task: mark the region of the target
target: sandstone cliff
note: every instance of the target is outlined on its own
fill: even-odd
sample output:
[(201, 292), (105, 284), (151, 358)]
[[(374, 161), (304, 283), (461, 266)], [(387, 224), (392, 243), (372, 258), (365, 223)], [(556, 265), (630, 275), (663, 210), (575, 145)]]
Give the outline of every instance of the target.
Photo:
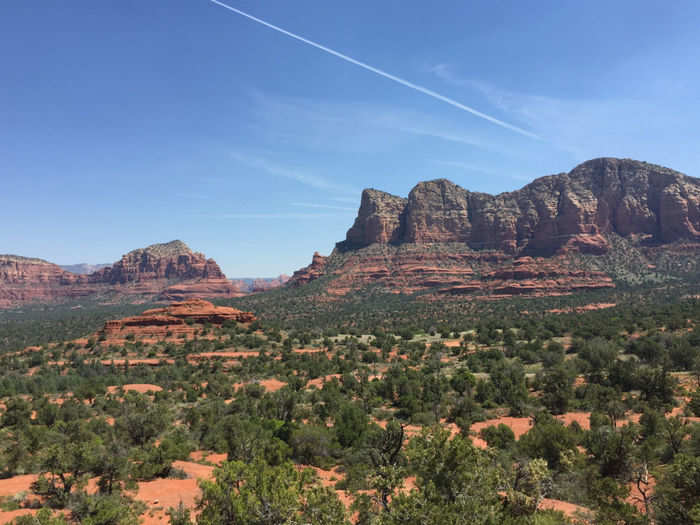
[(203, 254), (192, 252), (186, 244), (178, 240), (167, 243), (152, 245), (142, 249), (134, 250), (122, 256), (122, 258), (111, 266), (102, 269), (90, 275), (90, 281), (95, 282), (103, 282), (111, 284), (124, 284), (130, 282), (165, 279), (225, 279), (225, 276), (213, 259), (207, 259)]
[(550, 255), (565, 247), (571, 247), (583, 252), (601, 253), (609, 247), (602, 235), (614, 233), (623, 236), (634, 234), (648, 235), (657, 242), (669, 242), (684, 238), (700, 240), (700, 180), (663, 167), (627, 159), (600, 158), (583, 163), (568, 173), (543, 177), (514, 192), (503, 193), (495, 196), (468, 191), (445, 179), (421, 182), (412, 189), (407, 200), (374, 190), (365, 190), (357, 218), (341, 248), (356, 248), (376, 243), (420, 243), (463, 242), (475, 250), (492, 249), (511, 254)]
[(684, 242), (698, 250), (700, 238), (700, 180), (663, 167), (627, 159), (600, 158), (585, 162), (567, 173), (542, 177), (516, 191), (493, 195), (468, 191), (445, 179), (417, 183), (406, 199), (373, 189), (364, 191), (357, 218), (347, 234), (328, 258), (315, 255), (313, 264), (296, 272), (290, 281), (290, 286), (298, 286), (322, 276), (332, 277), (327, 286), (329, 294), (342, 295), (351, 290), (374, 284), (390, 291), (410, 293), (423, 290), (434, 290), (440, 293), (486, 293), (490, 295), (534, 294), (539, 295), (571, 293), (577, 290), (615, 287), (612, 278), (602, 271), (581, 268), (577, 255), (603, 256), (611, 251), (611, 239), (624, 238), (640, 246)]
[(14, 255), (0, 255), (0, 308), (5, 308), (16, 304), (20, 304), (31, 301), (52, 302), (57, 300), (81, 297), (92, 293), (85, 276), (76, 275), (62, 269), (56, 265), (41, 259), (21, 257)]
[(106, 297), (112, 300), (142, 301), (147, 299), (180, 300), (197, 297), (214, 298), (223, 298), (241, 295), (226, 277), (213, 259), (208, 259), (202, 254), (191, 251), (183, 241), (174, 241), (164, 244), (155, 244), (146, 248), (130, 251), (114, 264), (87, 275), (79, 275), (68, 272), (56, 265), (42, 260), (6, 255), (0, 257), (0, 307), (4, 308), (29, 302), (52, 302), (80, 297)]

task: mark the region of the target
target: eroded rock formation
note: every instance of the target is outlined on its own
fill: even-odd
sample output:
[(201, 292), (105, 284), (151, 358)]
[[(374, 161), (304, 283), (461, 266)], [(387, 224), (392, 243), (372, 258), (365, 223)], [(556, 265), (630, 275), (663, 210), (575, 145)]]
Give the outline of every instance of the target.
[(233, 321), (243, 323), (249, 323), (255, 320), (255, 316), (250, 312), (245, 312), (229, 307), (215, 306), (210, 302), (200, 299), (173, 303), (166, 307), (147, 310), (140, 315), (106, 322), (104, 328), (97, 334), (108, 341), (112, 341), (116, 339), (125, 339), (130, 336), (137, 338), (153, 338), (164, 339), (168, 337), (180, 337), (184, 334), (191, 335), (198, 329), (195, 325), (201, 325), (205, 324), (220, 325), (227, 321)]
[(80, 297), (92, 294), (92, 289), (87, 283), (85, 276), (76, 275), (63, 270), (59, 266), (40, 259), (23, 257), (12, 255), (0, 255), (0, 307), (7, 307), (17, 304), (33, 301), (51, 302), (63, 299)]
[(358, 217), (345, 240), (345, 247), (355, 248), (377, 243), (415, 243), (420, 244), (454, 242), (464, 243), (477, 250), (492, 249), (511, 254), (550, 255), (565, 247), (599, 254), (609, 248), (602, 234), (616, 233), (620, 235), (645, 234), (660, 242), (669, 242), (684, 238), (700, 240), (700, 180), (663, 167), (627, 159), (600, 158), (583, 163), (569, 173), (542, 177), (519, 190), (494, 196), (466, 190), (445, 179), (417, 183), (406, 200), (375, 190), (364, 190)]
[(179, 300), (198, 297), (211, 298), (227, 298), (241, 295), (226, 277), (213, 259), (208, 259), (202, 254), (191, 251), (183, 241), (174, 241), (164, 244), (155, 244), (145, 248), (131, 251), (114, 264), (87, 275), (81, 275), (70, 273), (47, 261), (7, 255), (0, 256), (0, 308), (31, 302), (51, 302), (75, 298), (92, 296), (96, 297), (125, 298), (136, 301), (148, 299)]
[(554, 295), (615, 286), (610, 276), (600, 271), (581, 268), (573, 255), (605, 255), (612, 249), (610, 239), (616, 236), (647, 244), (677, 243), (685, 240), (698, 251), (700, 237), (700, 180), (663, 167), (627, 159), (600, 158), (581, 164), (568, 173), (542, 177), (516, 191), (493, 195), (468, 191), (445, 179), (417, 183), (406, 199), (373, 189), (363, 191), (359, 214), (346, 236), (327, 259), (315, 254), (313, 264), (293, 274), (290, 285), (299, 286), (325, 275), (332, 276), (325, 288), (330, 294), (338, 296), (373, 283), (390, 291), (411, 293), (425, 290), (451, 294), (484, 293), (495, 296), (518, 295)]
[(318, 278), (324, 274), (327, 260), (328, 258), (321, 255), (317, 252), (315, 252), (312, 258), (312, 263), (308, 266), (296, 271), (289, 281), (292, 285), (297, 286), (306, 284)]

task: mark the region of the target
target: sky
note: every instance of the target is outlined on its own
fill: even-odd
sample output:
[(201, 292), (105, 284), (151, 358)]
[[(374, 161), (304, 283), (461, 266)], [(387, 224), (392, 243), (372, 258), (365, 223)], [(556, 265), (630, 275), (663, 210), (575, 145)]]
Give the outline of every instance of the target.
[(215, 259), (229, 277), (261, 277), (289, 273), (309, 263), (314, 250), (327, 255), (354, 222), (363, 188), (371, 187), (405, 196), (418, 181), (445, 177), (470, 190), (497, 193), (517, 189), (539, 176), (568, 171), (587, 159), (604, 156), (628, 157), (664, 165), (700, 177), (700, 1), (460, 1), (356, 0), (352, 2), (220, 0), (232, 7), (353, 59), (354, 63), (243, 16), (209, 0), (70, 0), (25, 0), (0, 4), (0, 252), (43, 258), (60, 264), (113, 262), (132, 249), (177, 239)]

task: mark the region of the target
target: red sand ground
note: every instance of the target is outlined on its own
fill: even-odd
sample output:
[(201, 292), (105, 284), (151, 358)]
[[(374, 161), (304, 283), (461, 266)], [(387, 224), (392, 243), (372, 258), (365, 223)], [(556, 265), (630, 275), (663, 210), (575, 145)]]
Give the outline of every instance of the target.
[(337, 379), (340, 380), (342, 376), (341, 374), (331, 374), (326, 376), (313, 379), (308, 381), (306, 388), (309, 388), (313, 386), (321, 390), (325, 382), (329, 382), (333, 379)]
[(213, 464), (219, 466), (225, 461), (227, 460), (227, 453), (214, 453), (207, 451), (201, 450), (197, 450), (190, 453), (190, 457), (194, 462), (198, 462), (205, 461)]
[(544, 498), (541, 503), (539, 508), (542, 510), (549, 510), (549, 509), (563, 512), (568, 517), (582, 523), (587, 522), (592, 517), (590, 512), (587, 508), (571, 503), (554, 499)]
[(214, 468), (196, 463), (180, 461), (175, 461), (172, 466), (183, 470), (191, 477), (183, 480), (173, 479), (160, 479), (152, 481), (139, 483), (135, 498), (143, 502), (148, 506), (148, 510), (142, 515), (142, 525), (164, 525), (170, 523), (165, 511), (170, 507), (177, 507), (181, 500), (185, 506), (190, 508), (194, 507), (196, 498), (200, 495), (200, 491), (197, 483), (197, 479), (212, 479)]
[[(243, 387), (247, 384), (259, 384), (264, 388), (266, 392), (273, 392), (277, 391), (286, 386), (286, 383), (273, 378), (256, 381), (249, 383), (236, 383), (233, 385), (235, 390), (237, 390)], [(226, 401), (230, 403), (230, 399)]]
[[(161, 386), (150, 384), (126, 384), (122, 386), (122, 387), (125, 392), (131, 391), (141, 393), (146, 393), (159, 392), (163, 390)], [(113, 394), (118, 392), (120, 387), (118, 386), (107, 386), (107, 392)]]
[[(31, 497), (31, 483), (35, 481), (38, 476), (34, 474), (28, 474), (0, 480), (0, 497), (11, 497), (20, 493), (25, 493)], [(12, 511), (0, 511), (0, 524), (8, 523), (17, 517), (29, 514), (34, 514), (38, 511), (30, 509), (19, 509)]]
[(502, 417), (475, 423), (471, 425), (470, 430), (478, 435), (481, 430), (490, 426), (497, 426), (500, 424), (505, 424), (512, 430), (515, 435), (515, 438), (518, 439), (530, 429), (532, 425), (532, 422), (530, 418)]
[[(636, 483), (632, 482), (628, 484), (630, 492), (626, 500), (629, 503), (633, 505), (640, 511), (644, 514), (645, 510), (642, 496)], [(646, 489), (648, 489), (652, 494), (656, 483), (656, 481), (653, 476), (649, 475), (647, 479), (647, 483)], [(644, 485), (642, 485), (642, 490), (645, 489)]]
[(36, 480), (38, 476), (34, 474), (28, 474), (26, 475), (21, 475), (6, 479), (0, 479), (0, 497), (4, 497), (13, 496), (18, 493), (25, 492), (30, 493), (31, 491), (30, 485)]
[(204, 352), (193, 354), (188, 355), (188, 359), (191, 360), (205, 359), (221, 357), (224, 358), (255, 357), (259, 356), (259, 351), (227, 351), (225, 352)]
[(299, 354), (317, 353), (321, 353), (326, 352), (326, 349), (316, 348), (305, 348), (303, 349), (294, 349), (293, 352)]
[(0, 524), (4, 524), (9, 523), (16, 518), (21, 516), (30, 515), (36, 514), (38, 511), (34, 509), (17, 509), (19, 510), (7, 511), (0, 511)]

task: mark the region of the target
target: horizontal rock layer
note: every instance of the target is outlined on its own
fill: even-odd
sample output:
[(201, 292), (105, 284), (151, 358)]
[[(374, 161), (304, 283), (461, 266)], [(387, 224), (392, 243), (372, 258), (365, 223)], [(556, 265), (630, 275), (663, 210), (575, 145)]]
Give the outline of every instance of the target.
[(312, 265), (295, 273), (290, 285), (300, 286), (322, 276), (328, 277), (324, 289), (330, 296), (342, 296), (352, 291), (371, 286), (378, 286), (387, 291), (398, 293), (432, 292), (443, 295), (511, 296), (516, 295), (565, 295), (576, 291), (615, 288), (612, 278), (602, 272), (578, 269), (572, 260), (564, 256), (545, 258), (522, 257), (514, 260), (506, 254), (495, 252), (477, 252), (457, 243), (446, 243), (441, 245), (434, 245), (429, 249), (423, 245), (383, 246), (377, 245), (340, 254), (335, 253), (328, 258), (316, 257)]
[(103, 268), (88, 275), (76, 274), (64, 270), (55, 264), (42, 260), (9, 255), (0, 255), (0, 309), (30, 302), (48, 303), (83, 297), (107, 297), (111, 300), (126, 299), (132, 301), (141, 301), (147, 299), (180, 300), (199, 297), (210, 298), (226, 298), (242, 295), (225, 276), (216, 262), (200, 253), (192, 252), (181, 240), (163, 244), (156, 244), (143, 249), (131, 251), (111, 266)]
[(647, 234), (659, 242), (671, 242), (683, 238), (700, 239), (700, 180), (666, 168), (633, 160), (602, 158), (581, 164), (569, 173), (542, 177), (519, 190), (494, 196), (466, 190), (445, 179), (422, 182), (413, 188), (406, 199), (375, 190), (364, 190), (358, 216), (340, 248), (355, 248), (377, 243), (427, 243), (461, 242), (477, 250), (491, 249), (514, 255), (523, 253), (531, 255), (547, 256), (566, 248), (597, 254), (609, 249), (603, 234)]
[(109, 342), (118, 339), (126, 339), (128, 336), (166, 339), (168, 337), (178, 337), (184, 335), (192, 335), (195, 331), (193, 324), (205, 324), (220, 325), (227, 321), (249, 323), (255, 320), (255, 316), (249, 312), (245, 312), (229, 307), (215, 306), (206, 300), (190, 300), (173, 303), (166, 307), (147, 310), (140, 315), (106, 322), (104, 328), (97, 334)]
[(690, 250), (698, 250), (700, 238), (700, 180), (663, 167), (626, 159), (601, 158), (589, 161), (567, 173), (542, 177), (516, 191), (494, 195), (468, 191), (445, 179), (422, 182), (414, 187), (406, 199), (373, 189), (364, 190), (357, 218), (345, 237), (328, 258), (315, 254), (311, 265), (294, 273), (289, 286), (300, 286), (319, 278), (327, 277), (323, 288), (331, 295), (340, 295), (371, 285), (390, 291), (408, 293), (431, 291), (437, 294), (482, 294), (493, 296), (570, 294), (578, 291), (611, 288), (616, 285), (607, 273), (580, 267), (580, 255), (602, 256), (610, 254), (612, 238), (624, 238), (641, 245), (650, 246), (687, 242)]

